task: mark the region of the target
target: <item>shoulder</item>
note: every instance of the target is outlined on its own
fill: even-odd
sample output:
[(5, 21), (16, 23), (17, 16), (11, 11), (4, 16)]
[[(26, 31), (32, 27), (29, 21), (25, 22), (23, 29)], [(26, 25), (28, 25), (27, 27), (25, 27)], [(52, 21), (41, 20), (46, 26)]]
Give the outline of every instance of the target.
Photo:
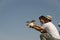
[(43, 27), (47, 27), (53, 24), (50, 22), (43, 24)]
[(44, 24), (42, 25), (51, 25), (52, 23), (53, 22), (49, 22)]

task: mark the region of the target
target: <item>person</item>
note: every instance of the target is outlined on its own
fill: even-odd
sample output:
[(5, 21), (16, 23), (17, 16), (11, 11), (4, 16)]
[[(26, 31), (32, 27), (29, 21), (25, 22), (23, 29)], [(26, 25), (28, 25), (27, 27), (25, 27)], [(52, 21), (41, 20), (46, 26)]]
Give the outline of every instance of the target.
[(40, 21), (42, 25), (41, 26), (35, 25), (37, 24), (31, 23), (29, 24), (30, 28), (36, 29), (37, 31), (41, 32), (40, 38), (42, 39), (40, 40), (60, 40), (60, 37), (59, 32), (55, 26), (52, 22), (52, 17), (50, 16), (40, 16), (39, 18), (39, 22)]

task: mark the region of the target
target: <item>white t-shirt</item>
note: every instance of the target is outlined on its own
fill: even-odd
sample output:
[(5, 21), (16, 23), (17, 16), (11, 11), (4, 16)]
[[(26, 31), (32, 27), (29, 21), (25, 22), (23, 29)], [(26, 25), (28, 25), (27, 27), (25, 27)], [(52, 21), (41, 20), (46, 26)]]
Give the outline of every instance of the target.
[(48, 23), (43, 24), (43, 29), (45, 29), (48, 33), (52, 35), (52, 37), (57, 38), (55, 39), (60, 39), (60, 37), (59, 32), (55, 26), (52, 22), (48, 22)]

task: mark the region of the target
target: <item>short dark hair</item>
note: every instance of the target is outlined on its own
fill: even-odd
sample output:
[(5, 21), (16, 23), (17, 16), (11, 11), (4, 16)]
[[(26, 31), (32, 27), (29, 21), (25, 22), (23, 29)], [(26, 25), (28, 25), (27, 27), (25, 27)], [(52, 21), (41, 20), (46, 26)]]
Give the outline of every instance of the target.
[(45, 23), (53, 21), (48, 19), (44, 16), (40, 16), (39, 19), (41, 20), (42, 18), (45, 22)]
[(40, 16), (39, 19), (46, 19), (44, 16)]

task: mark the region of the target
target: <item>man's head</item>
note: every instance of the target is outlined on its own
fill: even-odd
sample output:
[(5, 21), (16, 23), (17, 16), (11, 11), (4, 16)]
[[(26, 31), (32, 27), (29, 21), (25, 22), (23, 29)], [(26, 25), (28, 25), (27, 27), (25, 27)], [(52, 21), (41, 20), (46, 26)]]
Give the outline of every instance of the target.
[(44, 23), (51, 22), (52, 18), (52, 17), (48, 15), (46, 16), (40, 16), (39, 19), (41, 23)]

